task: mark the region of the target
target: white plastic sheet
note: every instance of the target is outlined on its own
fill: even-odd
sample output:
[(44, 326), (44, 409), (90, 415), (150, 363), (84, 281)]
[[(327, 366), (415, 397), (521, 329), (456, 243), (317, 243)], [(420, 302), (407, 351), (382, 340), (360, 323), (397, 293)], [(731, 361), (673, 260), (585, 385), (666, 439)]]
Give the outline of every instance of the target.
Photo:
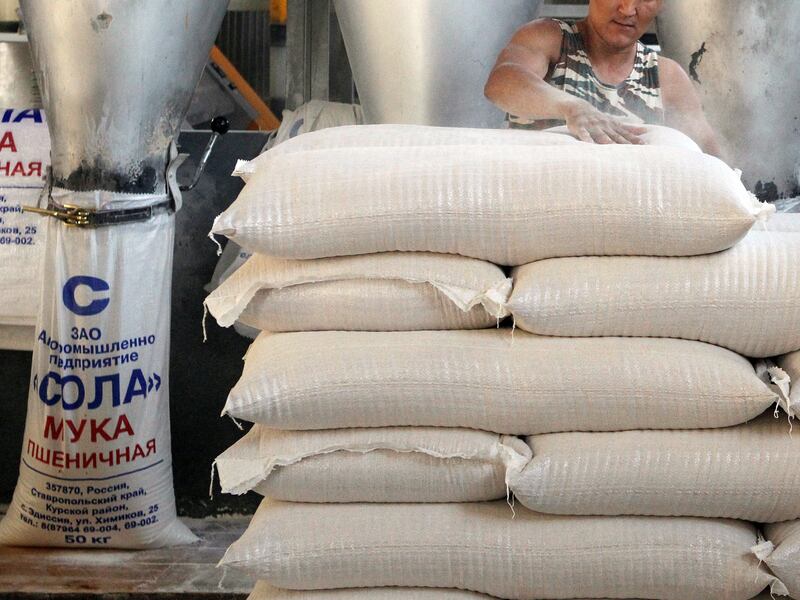
[(40, 268), (44, 244), (45, 226), (38, 215), (22, 212), (22, 205), (36, 205), (43, 186), (49, 159), (50, 142), (44, 112), (39, 109), (0, 109), (0, 349), (22, 350), (32, 348), (40, 291)]

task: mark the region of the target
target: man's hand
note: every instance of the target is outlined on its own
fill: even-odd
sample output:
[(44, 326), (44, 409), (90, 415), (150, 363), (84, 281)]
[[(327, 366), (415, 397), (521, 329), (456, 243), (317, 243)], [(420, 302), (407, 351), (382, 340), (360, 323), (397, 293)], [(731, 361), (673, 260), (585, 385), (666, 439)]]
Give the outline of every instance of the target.
[(569, 131), (581, 141), (600, 144), (645, 144), (639, 136), (646, 132), (645, 128), (625, 123), (613, 116), (603, 113), (587, 102), (581, 99), (573, 98), (564, 105), (564, 117)]

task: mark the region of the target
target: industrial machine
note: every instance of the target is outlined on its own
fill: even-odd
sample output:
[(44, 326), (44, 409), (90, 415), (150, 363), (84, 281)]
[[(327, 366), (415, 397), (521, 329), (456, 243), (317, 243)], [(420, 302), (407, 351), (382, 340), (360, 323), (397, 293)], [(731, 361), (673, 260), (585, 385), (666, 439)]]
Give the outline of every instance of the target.
[[(181, 208), (181, 192), (176, 173), (184, 157), (176, 150), (176, 137), (226, 10), (228, 0), (143, 0), (135, 3), (124, 0), (23, 0), (21, 5), (51, 138), (51, 169), (39, 206), (27, 209), (45, 215), (47, 228), (42, 293), (28, 397), (28, 413), (20, 475), (9, 510), (0, 526), (0, 543), (16, 545), (121, 548), (146, 548), (192, 542), (195, 538), (177, 519), (172, 486), (169, 410), (169, 360), (173, 248), (176, 212)], [(125, 526), (98, 537), (92, 527), (75, 519), (58, 531), (41, 526), (53, 518), (52, 507), (40, 504), (35, 491), (69, 480), (89, 502), (110, 503), (109, 487), (80, 487), (90, 481), (114, 481), (115, 485), (144, 490), (119, 510)], [(61, 435), (65, 422), (77, 424), (80, 433)], [(24, 517), (30, 506), (37, 506), (38, 520)], [(225, 133), (225, 123), (216, 123), (215, 133)], [(81, 435), (85, 428), (92, 428), (92, 436)]]

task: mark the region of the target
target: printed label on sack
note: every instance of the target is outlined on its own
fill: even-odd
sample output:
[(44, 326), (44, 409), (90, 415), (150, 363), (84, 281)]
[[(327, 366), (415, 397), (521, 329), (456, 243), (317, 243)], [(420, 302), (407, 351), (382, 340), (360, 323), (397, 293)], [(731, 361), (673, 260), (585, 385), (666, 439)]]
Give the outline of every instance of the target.
[(83, 547), (144, 547), (192, 541), (192, 535), (177, 521), (172, 487), (169, 436), (168, 390), (166, 373), (169, 342), (169, 293), (173, 222), (166, 214), (147, 223), (95, 229), (70, 228), (52, 219), (49, 223), (44, 309), (38, 325), (18, 486), (8, 515), (0, 526), (0, 542)]
[[(154, 371), (147, 373), (135, 365), (145, 366), (159, 338), (153, 333), (129, 339), (106, 341), (100, 328), (73, 327), (68, 340), (53, 339), (45, 329), (38, 336), (39, 350), (48, 354), (48, 363), (53, 370), (33, 375), (32, 390), (43, 405), (61, 409), (54, 414), (47, 414), (39, 429), (28, 433), (21, 463), (43, 476), (57, 471), (59, 478), (45, 481), (45, 490), (32, 489), (32, 497), (47, 500), (43, 513), (31, 508), (19, 517), (29, 525), (49, 531), (63, 532), (65, 544), (108, 544), (112, 533), (159, 523), (159, 506), (156, 501), (132, 508), (128, 500), (147, 498), (149, 491), (142, 487), (134, 489), (125, 481), (108, 483), (79, 477), (84, 472), (106, 467), (123, 469), (114, 480), (140, 469), (148, 469), (160, 463), (157, 438), (139, 433), (124, 409), (149, 400), (156, 402), (163, 378)], [(81, 300), (81, 286), (92, 292), (109, 291), (109, 285), (99, 277), (77, 276), (69, 279), (63, 287), (63, 306), (76, 315), (91, 316), (100, 314), (109, 304), (108, 296)]]
[[(45, 227), (41, 217), (32, 213), (23, 213), (23, 205), (37, 205), (44, 184), (50, 149), (49, 137), (43, 111), (39, 109), (0, 109), (0, 325), (34, 325), (39, 303), (40, 265), (44, 242)], [(4, 344), (0, 338), (0, 348)]]

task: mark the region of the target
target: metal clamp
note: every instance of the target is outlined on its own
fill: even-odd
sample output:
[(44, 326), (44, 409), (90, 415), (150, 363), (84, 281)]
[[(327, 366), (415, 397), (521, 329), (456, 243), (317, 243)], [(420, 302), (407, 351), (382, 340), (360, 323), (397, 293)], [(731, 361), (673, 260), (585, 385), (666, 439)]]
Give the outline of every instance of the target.
[(55, 218), (69, 225), (79, 227), (98, 227), (147, 221), (160, 212), (167, 212), (171, 207), (171, 202), (168, 200), (154, 205), (138, 208), (104, 211), (93, 211), (71, 205), (58, 206), (51, 204), (45, 209), (23, 205), (23, 212), (30, 212)]
[(88, 210), (72, 205), (65, 205), (62, 207), (50, 206), (46, 209), (30, 206), (22, 206), (23, 212), (29, 212), (38, 214), (55, 218), (69, 225), (84, 227), (91, 225), (91, 217), (92, 213)]

